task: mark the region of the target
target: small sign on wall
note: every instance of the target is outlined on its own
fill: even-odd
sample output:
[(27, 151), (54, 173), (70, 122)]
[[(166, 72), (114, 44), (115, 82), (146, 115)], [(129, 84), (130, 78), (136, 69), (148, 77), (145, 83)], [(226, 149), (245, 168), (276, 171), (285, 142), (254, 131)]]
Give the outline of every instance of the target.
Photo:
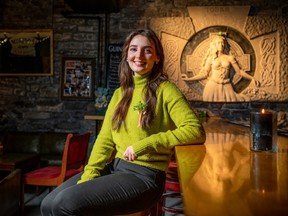
[(106, 85), (109, 90), (109, 95), (111, 95), (112, 97), (113, 92), (118, 88), (120, 84), (119, 83), (118, 68), (121, 61), (122, 55), (122, 48), (123, 44), (109, 44), (107, 47), (107, 53), (106, 60), (107, 58), (106, 71)]

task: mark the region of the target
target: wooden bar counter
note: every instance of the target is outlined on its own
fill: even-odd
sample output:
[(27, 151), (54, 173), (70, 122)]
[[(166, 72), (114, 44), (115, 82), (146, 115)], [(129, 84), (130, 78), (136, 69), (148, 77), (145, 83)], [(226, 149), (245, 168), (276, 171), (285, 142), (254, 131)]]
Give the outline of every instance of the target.
[(190, 216), (209, 216), (213, 215), (218, 216), (259, 216), (280, 216), (288, 215), (288, 137), (278, 135), (277, 152), (258, 152), (250, 151), (250, 142), (249, 127), (246, 127), (234, 124), (218, 119), (209, 118), (208, 121), (203, 123), (207, 135), (207, 139), (204, 145), (177, 146), (175, 150), (182, 193), (185, 215)]

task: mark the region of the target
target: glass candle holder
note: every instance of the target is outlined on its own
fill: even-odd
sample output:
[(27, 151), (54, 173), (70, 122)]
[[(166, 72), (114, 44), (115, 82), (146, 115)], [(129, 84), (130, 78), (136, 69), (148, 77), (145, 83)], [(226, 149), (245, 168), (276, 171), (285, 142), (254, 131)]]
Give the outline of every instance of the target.
[(250, 150), (255, 151), (275, 151), (275, 150), (277, 143), (277, 113), (272, 111), (267, 111), (263, 109), (261, 112), (251, 112), (250, 117)]

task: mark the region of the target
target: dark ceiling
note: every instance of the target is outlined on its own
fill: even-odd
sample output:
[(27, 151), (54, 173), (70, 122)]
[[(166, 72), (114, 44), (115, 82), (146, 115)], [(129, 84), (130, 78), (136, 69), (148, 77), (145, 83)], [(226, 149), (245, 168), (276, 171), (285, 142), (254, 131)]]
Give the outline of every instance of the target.
[(118, 2), (117, 0), (65, 0), (66, 3), (70, 6), (74, 13), (106, 13), (117, 12), (119, 11)]

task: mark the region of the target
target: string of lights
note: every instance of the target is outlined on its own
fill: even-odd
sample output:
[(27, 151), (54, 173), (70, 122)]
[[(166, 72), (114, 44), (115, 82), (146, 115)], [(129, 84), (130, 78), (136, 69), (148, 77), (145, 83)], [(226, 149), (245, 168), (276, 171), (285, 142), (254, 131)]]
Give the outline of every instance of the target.
[[(21, 40), (21, 43), (29, 44), (30, 42), (28, 41), (32, 40), (34, 41), (35, 39), (35, 43), (34, 44), (40, 43), (50, 38), (49, 37), (49, 36), (44, 37), (40, 37), (39, 34), (36, 38), (32, 37), (34, 38), (17, 38), (20, 42)], [(9, 41), (11, 39), (16, 39), (12, 37), (12, 38), (5, 37), (4, 39), (0, 39), (0, 47), (5, 43)]]

